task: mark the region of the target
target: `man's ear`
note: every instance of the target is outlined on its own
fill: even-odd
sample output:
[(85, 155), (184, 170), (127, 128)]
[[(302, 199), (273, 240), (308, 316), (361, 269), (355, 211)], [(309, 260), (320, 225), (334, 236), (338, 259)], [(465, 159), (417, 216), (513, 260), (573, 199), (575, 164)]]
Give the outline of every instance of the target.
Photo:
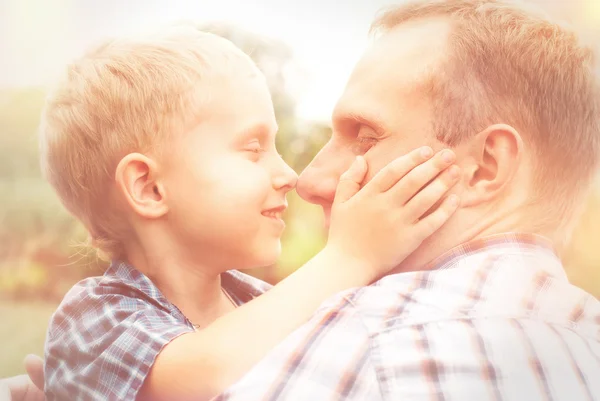
[(474, 206), (491, 200), (497, 197), (511, 181), (516, 174), (521, 164), (523, 148), (523, 141), (517, 130), (507, 124), (496, 124), (489, 127), (477, 134), (471, 142), (465, 164), (461, 166), (464, 173), (464, 191), (461, 195), (461, 206), (465, 207)]
[(138, 215), (145, 218), (159, 218), (165, 215), (168, 211), (163, 183), (159, 179), (159, 172), (157, 163), (150, 158), (139, 153), (131, 153), (122, 158), (116, 169), (115, 176), (115, 180), (120, 193), (126, 201), (129, 207)]

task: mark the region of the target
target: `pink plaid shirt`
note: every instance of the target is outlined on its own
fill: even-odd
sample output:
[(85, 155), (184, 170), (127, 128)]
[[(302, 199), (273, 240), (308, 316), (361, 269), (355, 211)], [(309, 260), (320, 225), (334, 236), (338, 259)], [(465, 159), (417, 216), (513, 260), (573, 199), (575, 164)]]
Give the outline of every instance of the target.
[(600, 400), (600, 302), (591, 295), (569, 283), (560, 261), (544, 239), (533, 235), (507, 234), (485, 238), (461, 246), (436, 259), (431, 270), (390, 275), (370, 286), (344, 292), (327, 301), (311, 320), (282, 343), (241, 380), (216, 399), (221, 401), (284, 400), (369, 400), (485, 401), (489, 400), (534, 401), (583, 401)]

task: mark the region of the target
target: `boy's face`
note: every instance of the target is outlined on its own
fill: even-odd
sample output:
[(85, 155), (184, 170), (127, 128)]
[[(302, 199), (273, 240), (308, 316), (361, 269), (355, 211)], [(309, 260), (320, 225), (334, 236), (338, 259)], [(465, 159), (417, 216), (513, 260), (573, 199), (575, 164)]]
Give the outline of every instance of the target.
[(210, 91), (206, 95), (209, 99), (200, 124), (182, 136), (167, 161), (164, 178), (166, 198), (169, 206), (168, 219), (180, 244), (193, 254), (194, 259), (217, 269), (249, 268), (273, 264), (280, 253), (280, 238), (285, 227), (281, 216), (287, 205), (285, 194), (296, 187), (297, 175), (280, 157), (275, 147), (275, 137), (278, 128), (269, 91), (262, 77), (240, 74), (239, 78), (213, 82)]

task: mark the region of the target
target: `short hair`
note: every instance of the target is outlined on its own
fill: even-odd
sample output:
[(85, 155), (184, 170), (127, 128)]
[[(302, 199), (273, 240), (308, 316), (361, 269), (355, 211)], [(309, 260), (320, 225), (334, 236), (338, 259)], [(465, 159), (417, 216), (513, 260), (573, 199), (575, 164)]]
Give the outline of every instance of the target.
[(372, 34), (384, 33), (407, 21), (432, 17), (447, 17), (450, 22), (449, 53), (427, 78), (426, 92), (431, 96), (433, 104), (434, 131), (438, 139), (451, 146), (456, 145), (492, 124), (499, 123), (509, 124), (521, 132), (526, 145), (532, 150), (536, 164), (535, 183), (537, 198), (556, 200), (557, 195), (562, 202), (554, 202), (558, 214), (569, 214), (570, 200), (579, 198), (587, 192), (598, 165), (600, 144), (600, 95), (597, 56), (591, 47), (584, 44), (576, 32), (564, 24), (559, 24), (532, 7), (514, 2), (487, 0), (419, 0), (386, 9), (373, 23), (370, 30)]
[(108, 40), (68, 66), (65, 76), (47, 99), (43, 113), (40, 132), (41, 163), (44, 174), (67, 209), (82, 222), (91, 235), (92, 242), (105, 258), (119, 258), (124, 256), (123, 239), (125, 229), (111, 203), (110, 195), (116, 167), (121, 158), (130, 152), (151, 152), (155, 154), (165, 147), (170, 136), (199, 121), (210, 98), (211, 84), (218, 77), (225, 77), (239, 70), (260, 74), (249, 57), (229, 41), (216, 35), (204, 32), (190, 26), (172, 26), (133, 37)]

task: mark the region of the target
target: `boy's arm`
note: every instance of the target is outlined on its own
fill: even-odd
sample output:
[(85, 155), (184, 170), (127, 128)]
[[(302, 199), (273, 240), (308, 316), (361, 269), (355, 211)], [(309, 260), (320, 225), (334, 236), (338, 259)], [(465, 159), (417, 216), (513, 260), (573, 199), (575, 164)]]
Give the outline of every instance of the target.
[[(211, 401), (264, 401), (287, 400), (308, 400), (331, 401), (335, 400), (356, 401), (383, 401), (386, 387), (381, 381), (382, 356), (378, 343), (373, 341), (372, 335), (361, 315), (362, 307), (356, 309), (354, 301), (364, 306), (365, 292), (370, 289), (355, 289), (340, 293), (328, 299), (310, 319), (278, 345), (235, 384)], [(369, 310), (369, 318), (373, 317), (373, 310)]]
[(142, 389), (142, 399), (166, 400), (171, 399), (210, 399), (231, 385), (269, 352), (273, 347), (305, 322), (325, 299), (340, 291), (369, 283), (368, 266), (362, 266), (356, 261), (343, 262), (341, 258), (324, 250), (295, 272), (264, 294), (222, 317), (203, 330), (178, 337), (165, 347), (158, 356)]
[(367, 169), (358, 162), (341, 178), (332, 210), (332, 224), (328, 243), (323, 251), (301, 268), (263, 295), (219, 319), (201, 331), (180, 336), (165, 346), (158, 356), (143, 386), (142, 395), (150, 399), (194, 399), (214, 397), (236, 381), (290, 333), (304, 323), (324, 300), (342, 290), (367, 284), (399, 263), (449, 218), (457, 206), (446, 200), (435, 211), (420, 219), (432, 206), (438, 202), (458, 178), (444, 170), (451, 164), (438, 156), (424, 163), (427, 158), (418, 150), (383, 168), (362, 190), (358, 189)]

